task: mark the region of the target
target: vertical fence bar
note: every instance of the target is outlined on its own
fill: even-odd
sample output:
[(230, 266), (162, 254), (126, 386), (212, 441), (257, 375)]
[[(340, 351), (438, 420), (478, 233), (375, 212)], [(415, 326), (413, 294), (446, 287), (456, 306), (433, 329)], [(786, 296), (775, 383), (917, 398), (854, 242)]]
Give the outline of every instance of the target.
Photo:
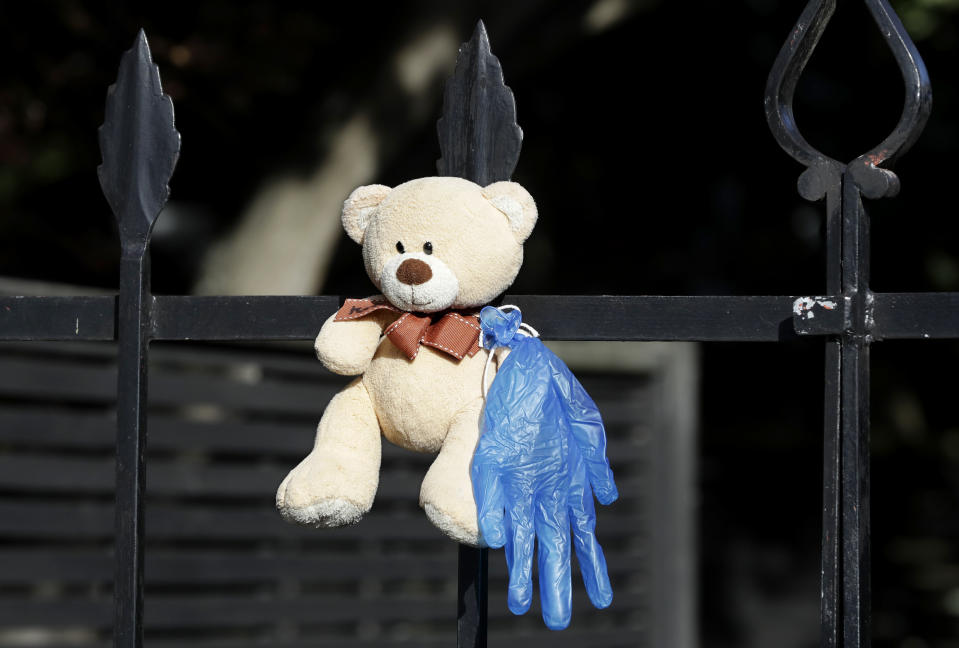
[[(822, 648), (838, 648), (841, 616), (841, 558), (839, 548), (841, 533), (841, 520), (840, 516), (842, 488), (840, 481), (841, 459), (841, 344), (838, 337), (831, 337), (825, 341), (824, 374), (824, 423), (823, 448), (821, 566), (821, 595), (820, 599), (821, 643)], [(826, 243), (826, 292), (831, 295), (840, 294), (842, 287), (842, 226), (843, 222), (841, 172), (833, 168), (826, 195), (825, 235)]]
[(147, 417), (147, 372), (149, 336), (151, 325), (148, 258), (145, 248), (125, 250), (121, 258), (118, 315), (118, 373), (115, 524), (115, 611), (114, 644), (117, 648), (140, 648), (142, 641), (144, 551), (144, 521), (143, 498), (145, 490), (145, 464)]
[(869, 438), (870, 420), (870, 368), (869, 345), (872, 340), (872, 294), (869, 289), (869, 219), (861, 197), (876, 199), (895, 196), (899, 190), (899, 179), (893, 172), (880, 166), (906, 152), (919, 137), (931, 111), (931, 85), (922, 59), (901, 22), (886, 0), (864, 0), (868, 10), (893, 54), (903, 79), (905, 92), (902, 113), (894, 129), (884, 140), (849, 164), (843, 177), (842, 291), (848, 312), (847, 326), (841, 338), (842, 497), (843, 625), (843, 648), (864, 648), (871, 645), (871, 605), (870, 560), (871, 547)]
[(488, 593), (488, 549), (477, 549), (460, 544), (458, 560), (457, 646), (483, 648), (487, 645)]
[[(505, 84), (500, 63), (492, 53), (484, 24), (479, 21), (471, 39), (460, 47), (455, 70), (445, 89), (443, 113), (436, 126), (442, 156), (437, 163), (438, 175), (463, 177), (481, 185), (510, 178), (518, 160), (522, 142), (522, 132), (516, 121), (515, 101), (512, 92)], [(488, 550), (460, 545), (458, 564), (457, 643), (458, 648), (486, 648), (487, 641)]]
[(841, 338), (841, 425), (842, 525), (843, 603), (843, 648), (863, 648), (871, 645), (870, 634), (871, 595), (870, 590), (870, 531), (869, 410), (869, 321), (870, 295), (868, 287), (869, 255), (869, 233), (868, 216), (863, 207), (859, 187), (847, 177), (843, 184), (843, 251), (842, 268), (843, 294), (849, 303), (851, 325)]
[(180, 137), (174, 126), (172, 101), (162, 91), (158, 70), (153, 64), (145, 35), (141, 29), (132, 48), (123, 55), (116, 83), (108, 89), (104, 122), (99, 131), (103, 162), (98, 170), (101, 186), (118, 223), (121, 246), (120, 280), (117, 315), (118, 359), (115, 537), (114, 644), (117, 648), (142, 648), (144, 542), (145, 538), (144, 501), (146, 464), (148, 347), (153, 327), (151, 305), (148, 246), (153, 226), (169, 195), (168, 183), (179, 155)]

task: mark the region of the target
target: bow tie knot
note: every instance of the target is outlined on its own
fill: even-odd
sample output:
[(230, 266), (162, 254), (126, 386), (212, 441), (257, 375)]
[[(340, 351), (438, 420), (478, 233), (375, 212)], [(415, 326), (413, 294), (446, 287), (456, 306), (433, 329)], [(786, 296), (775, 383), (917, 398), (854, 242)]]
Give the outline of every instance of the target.
[(335, 316), (335, 321), (345, 321), (359, 319), (379, 310), (386, 310), (400, 314), (398, 318), (385, 329), (384, 334), (410, 360), (416, 359), (421, 345), (429, 346), (460, 360), (467, 356), (472, 357), (478, 352), (480, 331), (478, 318), (475, 314), (452, 311), (429, 315), (421, 315), (401, 310), (391, 305), (382, 296), (365, 299), (348, 299)]

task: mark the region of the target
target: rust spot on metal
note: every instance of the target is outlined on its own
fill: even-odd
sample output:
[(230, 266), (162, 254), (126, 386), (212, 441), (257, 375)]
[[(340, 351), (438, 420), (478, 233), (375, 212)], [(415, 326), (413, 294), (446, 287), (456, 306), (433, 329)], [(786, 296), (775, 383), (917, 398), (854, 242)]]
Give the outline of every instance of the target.
[(877, 166), (883, 162), (888, 158), (889, 152), (887, 149), (884, 149), (872, 154), (867, 154), (865, 157), (869, 164), (873, 166), (873, 167)]

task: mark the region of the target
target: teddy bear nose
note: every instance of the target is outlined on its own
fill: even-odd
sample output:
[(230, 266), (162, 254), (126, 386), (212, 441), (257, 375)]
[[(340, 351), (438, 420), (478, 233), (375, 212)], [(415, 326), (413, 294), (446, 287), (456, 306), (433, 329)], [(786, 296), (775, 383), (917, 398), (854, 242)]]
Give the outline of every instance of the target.
[(409, 285), (416, 285), (424, 283), (428, 281), (432, 278), (432, 272), (430, 266), (426, 263), (417, 259), (407, 259), (397, 268), (396, 277), (401, 283)]

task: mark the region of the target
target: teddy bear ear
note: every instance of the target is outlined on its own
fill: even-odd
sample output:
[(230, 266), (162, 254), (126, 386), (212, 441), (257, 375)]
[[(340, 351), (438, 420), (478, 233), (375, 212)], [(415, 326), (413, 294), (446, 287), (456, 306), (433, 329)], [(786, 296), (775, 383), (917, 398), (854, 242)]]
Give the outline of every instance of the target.
[(511, 229), (517, 241), (522, 244), (531, 233), (538, 217), (538, 213), (534, 200), (527, 190), (517, 183), (506, 181), (500, 181), (489, 185), (482, 190), (483, 194), (493, 206), (508, 217)]
[(362, 244), (365, 231), (375, 210), (393, 189), (383, 185), (368, 185), (359, 187), (353, 191), (344, 203), (342, 214), (342, 224), (349, 237), (357, 243)]

